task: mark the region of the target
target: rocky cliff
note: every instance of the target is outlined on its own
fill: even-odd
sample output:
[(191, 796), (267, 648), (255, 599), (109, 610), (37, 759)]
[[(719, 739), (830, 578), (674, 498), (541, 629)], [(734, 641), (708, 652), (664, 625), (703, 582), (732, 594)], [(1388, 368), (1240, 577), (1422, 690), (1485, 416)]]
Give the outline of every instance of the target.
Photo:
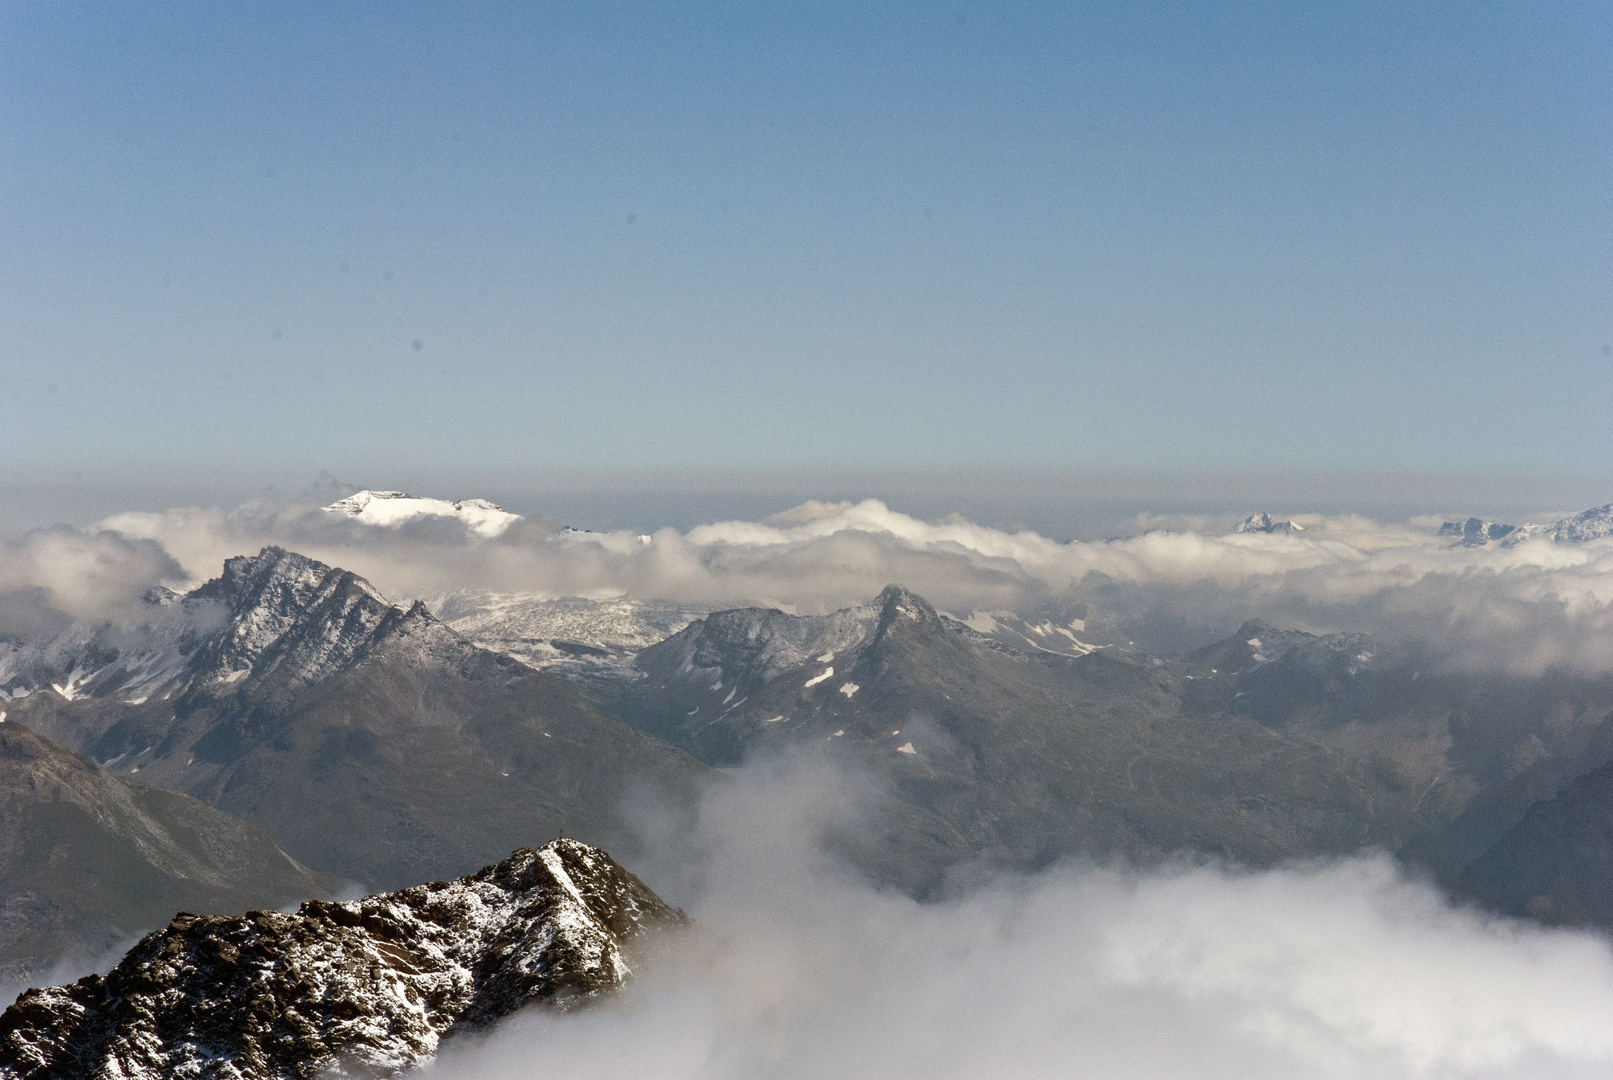
[(95, 1077), (144, 1080), (178, 1076), (220, 1080), (275, 1080), (324, 1076), (392, 1076), (432, 1059), (443, 1038), (487, 1024), (532, 1002), (561, 1008), (619, 987), (630, 972), (624, 953), (629, 941), (651, 927), (680, 925), (684, 917), (598, 849), (562, 838), (536, 850), (523, 849), (473, 875), (347, 902), (307, 902), (293, 914), (257, 910), (239, 918), (181, 914), (163, 931), (146, 936), (106, 977), (90, 976), (72, 985), (26, 992), (0, 1019), (0, 1080)]

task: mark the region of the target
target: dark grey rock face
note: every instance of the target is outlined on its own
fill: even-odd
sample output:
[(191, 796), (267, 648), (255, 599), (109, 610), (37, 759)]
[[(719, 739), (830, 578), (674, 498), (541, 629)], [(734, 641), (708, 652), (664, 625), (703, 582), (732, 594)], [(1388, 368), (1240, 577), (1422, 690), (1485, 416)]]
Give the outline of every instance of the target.
[[(623, 716), (714, 764), (728, 765), (754, 755), (812, 748), (877, 775), (896, 800), (885, 807), (890, 841), (859, 860), (877, 876), (922, 891), (951, 864), (979, 855), (1014, 866), (1036, 866), (1066, 855), (1123, 856), (1145, 860), (1183, 851), (1211, 853), (1257, 864), (1395, 841), (1422, 789), (1408, 779), (1392, 794), (1370, 769), (1311, 739), (1284, 732), (1218, 704), (1196, 711), (1186, 701), (1193, 688), (1182, 663), (1096, 653), (1078, 657), (1016, 651), (943, 615), (906, 589), (891, 587), (872, 605), (840, 614), (843, 632), (827, 635), (830, 623), (753, 610), (710, 616), (638, 657), (644, 675), (622, 697)], [(1237, 649), (1267, 657), (1240, 639)]]
[[(154, 667), (173, 674), (130, 699), (123, 691), (66, 696), (48, 689), (7, 704), (13, 718), (144, 782), (182, 792), (251, 821), (303, 863), (380, 889), (465, 873), (534, 838), (570, 834), (634, 856), (635, 829), (620, 810), (627, 797), (650, 791), (674, 807), (691, 805), (705, 768), (682, 752), (600, 713), (574, 689), (516, 660), (470, 644), (418, 604), (406, 610), (389, 604), (360, 577), (276, 547), (227, 561), (223, 575), (180, 600), (189, 613), (182, 656)], [(85, 686), (102, 686), (109, 675), (91, 678)]]
[(1484, 545), (1492, 541), (1499, 540), (1518, 531), (1518, 526), (1486, 521), (1475, 517), (1471, 517), (1462, 522), (1443, 522), (1436, 536), (1454, 538), (1458, 545), (1471, 547)]
[(595, 847), (559, 839), (537, 850), (523, 849), (475, 874), (345, 903), (307, 902), (293, 915), (259, 910), (235, 919), (181, 914), (164, 930), (147, 936), (105, 977), (91, 976), (72, 985), (26, 992), (0, 1019), (0, 1080), (50, 1080), (94, 1076), (147, 1080), (178, 1076), (235, 1080), (394, 1075), (431, 1060), (443, 1038), (488, 1024), (530, 1003), (562, 1008), (618, 988), (631, 973), (625, 955), (631, 941), (650, 928), (680, 926), (685, 918)]
[(981, 855), (1023, 867), (1072, 854), (1150, 859), (1174, 852), (1209, 853), (1256, 865), (1378, 846), (1411, 853), (1450, 883), (1530, 809), (1586, 769), (1613, 758), (1613, 678), (1549, 675), (1526, 679), (1443, 671), (1432, 661), (1358, 634), (1315, 635), (1250, 621), (1229, 638), (1183, 657), (1152, 657), (1103, 649), (1073, 656), (1010, 647), (938, 612), (908, 591), (893, 587), (870, 605), (811, 620), (755, 609), (716, 613), (638, 655), (641, 676), (604, 703), (622, 717), (718, 766), (795, 747), (850, 760), (884, 779), (891, 842), (862, 861), (879, 876), (921, 889), (950, 863)]
[(91, 957), (165, 923), (175, 910), (239, 911), (335, 894), (342, 882), (299, 865), (254, 826), (183, 795), (152, 788), (120, 776), (14, 722), (0, 722), (0, 982), (13, 983), (35, 977), (63, 956)]
[(1556, 924), (1613, 927), (1613, 764), (1606, 764), (1577, 777), (1555, 796), (1537, 801), (1516, 825), (1466, 868), (1457, 885), (1464, 895), (1509, 914), (1532, 917)]

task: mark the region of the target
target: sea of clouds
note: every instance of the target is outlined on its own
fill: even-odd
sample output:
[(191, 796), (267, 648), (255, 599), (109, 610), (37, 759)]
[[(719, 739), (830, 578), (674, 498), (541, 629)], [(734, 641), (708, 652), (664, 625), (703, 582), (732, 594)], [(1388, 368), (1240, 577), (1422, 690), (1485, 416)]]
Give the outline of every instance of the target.
[(838, 868), (825, 837), (867, 824), (856, 781), (819, 764), (755, 764), (709, 795), (693, 834), (666, 846), (648, 876), (689, 909), (694, 927), (637, 960), (637, 977), (623, 996), (568, 1015), (522, 1013), (482, 1038), (449, 1041), (429, 1075), (436, 1077), (696, 1080), (825, 1078), (1068, 1078), (1187, 1080), (1278, 1078), (1557, 1078), (1607, 1076), (1613, 1058), (1613, 951), (1600, 936), (1513, 923), (1455, 907), (1379, 853), (1250, 873), (1195, 861), (1150, 870), (1068, 863), (1034, 875), (971, 880), (937, 903), (875, 889)]
[[(433, 1072), (442, 1077), (696, 1078), (902, 1077), (1300, 1078), (1601, 1077), (1613, 1069), (1613, 953), (1604, 937), (1499, 919), (1453, 905), (1381, 853), (1252, 872), (1193, 860), (1150, 869), (1069, 863), (1029, 876), (960, 876), (944, 898), (923, 903), (872, 887), (836, 863), (829, 838), (869, 828), (877, 800), (852, 777), (803, 762), (753, 764), (712, 789), (694, 830), (648, 840), (655, 861), (637, 870), (695, 917), (694, 930), (658, 945), (625, 995), (572, 1015), (522, 1014), (486, 1037), (450, 1042)], [(224, 559), (274, 543), (363, 574), (395, 601), (461, 590), (655, 598), (714, 605), (761, 603), (807, 612), (856, 603), (899, 581), (951, 613), (1037, 609), (1079, 613), (1086, 626), (1159, 650), (1205, 643), (1252, 617), (1316, 631), (1359, 630), (1416, 641), (1464, 667), (1522, 672), (1613, 668), (1613, 542), (1464, 549), (1433, 536), (1438, 522), (1383, 523), (1358, 517), (1304, 518), (1300, 535), (1228, 534), (1211, 521), (1177, 522), (1114, 541), (1071, 544), (951, 518), (929, 522), (870, 501), (803, 505), (763, 520), (722, 522), (652, 535), (578, 532), (530, 519), (488, 539), (447, 518), (377, 528), (300, 505), (117, 514), (88, 529), (37, 529), (0, 545), (0, 631), (17, 636), (76, 620), (127, 619), (153, 584), (186, 585), (217, 575)]]
[(1296, 534), (1232, 534), (1207, 521), (1140, 519), (1138, 535), (1101, 542), (1059, 542), (1031, 532), (987, 528), (955, 516), (928, 522), (868, 499), (857, 503), (808, 503), (758, 521), (727, 521), (643, 535), (569, 530), (539, 519), (522, 520), (497, 537), (480, 537), (453, 518), (426, 518), (384, 528), (325, 513), (316, 506), (256, 505), (117, 514), (88, 529), (42, 528), (5, 543), (0, 551), (0, 633), (15, 635), (64, 615), (76, 619), (119, 617), (152, 583), (189, 584), (217, 575), (225, 558), (279, 545), (362, 574), (393, 600), (434, 599), (457, 590), (566, 596), (627, 596), (715, 606), (766, 605), (805, 614), (866, 601), (891, 582), (906, 585), (946, 612), (1039, 611), (1080, 619), (1098, 643), (1132, 644), (1152, 652), (1182, 651), (1225, 636), (1250, 617), (1314, 632), (1361, 631), (1424, 645), (1458, 667), (1534, 674), (1550, 668), (1603, 672), (1613, 662), (1613, 541), (1561, 545), (1542, 538), (1512, 547), (1462, 548), (1435, 536), (1438, 521), (1380, 522), (1357, 516), (1299, 517), (1306, 531)]

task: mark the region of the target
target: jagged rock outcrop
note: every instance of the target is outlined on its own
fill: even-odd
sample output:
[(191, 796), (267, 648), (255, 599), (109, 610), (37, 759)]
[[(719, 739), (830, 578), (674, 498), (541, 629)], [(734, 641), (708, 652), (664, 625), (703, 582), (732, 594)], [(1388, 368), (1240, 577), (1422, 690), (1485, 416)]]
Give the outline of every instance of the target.
[(1290, 520), (1275, 520), (1264, 512), (1250, 515), (1235, 527), (1233, 532), (1237, 534), (1259, 533), (1270, 534), (1292, 534), (1304, 531), (1304, 527)]
[(523, 849), (473, 875), (343, 903), (308, 902), (293, 914), (259, 911), (232, 918), (179, 914), (165, 930), (146, 936), (107, 977), (91, 976), (69, 986), (27, 991), (0, 1019), (0, 1080), (114, 1077), (135, 1080), (180, 1076), (211, 1080), (275, 1080), (339, 1075), (392, 1076), (429, 1061), (445, 1037), (483, 1026), (533, 1002), (563, 1008), (619, 987), (630, 973), (623, 950), (646, 929), (681, 925), (685, 917), (597, 848), (562, 838), (536, 850)]
[(1482, 546), (1490, 542), (1502, 539), (1517, 532), (1519, 527), (1514, 525), (1492, 522), (1475, 517), (1471, 517), (1462, 522), (1443, 522), (1436, 536), (1454, 538), (1457, 546), (1471, 547)]

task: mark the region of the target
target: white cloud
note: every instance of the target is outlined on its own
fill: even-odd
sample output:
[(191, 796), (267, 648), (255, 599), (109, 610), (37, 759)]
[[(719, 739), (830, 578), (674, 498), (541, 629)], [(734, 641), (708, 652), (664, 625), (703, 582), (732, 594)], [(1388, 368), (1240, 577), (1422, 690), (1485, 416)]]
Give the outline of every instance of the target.
[[(62, 526), (34, 530), (13, 541), (0, 541), (0, 597), (41, 596), (54, 609), (76, 619), (93, 620), (111, 618), (128, 612), (153, 585), (184, 578), (184, 571), (156, 540), (131, 537), (111, 530), (80, 530)], [(16, 605), (0, 604), (0, 611)]]
[(485, 538), (446, 518), (381, 529), (335, 519), (311, 507), (276, 508), (253, 504), (233, 511), (198, 509), (116, 515), (101, 527), (159, 543), (197, 580), (215, 575), (224, 558), (275, 542), (362, 574), (395, 599), (430, 598), (458, 588), (560, 595), (628, 595), (716, 605), (769, 604), (796, 611), (821, 611), (865, 600), (893, 581), (909, 586), (947, 611), (1011, 610), (1050, 601), (1085, 608), (1089, 632), (1163, 651), (1189, 647), (1228, 633), (1249, 616), (1314, 631), (1361, 630), (1416, 639), (1469, 666), (1534, 672), (1553, 664), (1604, 671), (1613, 654), (1613, 541), (1564, 546), (1538, 540), (1511, 548), (1460, 548), (1435, 538), (1427, 523), (1387, 524), (1353, 516), (1299, 515), (1307, 530), (1298, 536), (1155, 531), (1105, 543), (1060, 543), (1036, 534), (987, 528), (954, 516), (930, 523), (869, 500), (857, 503), (810, 503), (760, 521), (727, 521), (656, 533), (649, 544), (631, 532), (583, 534), (536, 520), (518, 522), (497, 538)]
[(683, 848), (663, 857), (695, 861), (699, 881), (681, 883), (697, 929), (639, 963), (640, 980), (618, 999), (567, 1017), (525, 1013), (489, 1037), (448, 1046), (432, 1075), (450, 1077), (638, 1077), (647, 1080), (878, 1077), (883, 1080), (1000, 1077), (1206, 1078), (1591, 1077), (1613, 1068), (1613, 953), (1602, 938), (1494, 920), (1451, 907), (1380, 855), (1252, 873), (1189, 864), (1149, 871), (1066, 865), (1031, 877), (990, 880), (933, 904), (874, 889), (837, 870), (825, 838), (874, 827), (861, 789), (822, 769), (755, 765), (711, 796), (702, 812), (694, 854)]

